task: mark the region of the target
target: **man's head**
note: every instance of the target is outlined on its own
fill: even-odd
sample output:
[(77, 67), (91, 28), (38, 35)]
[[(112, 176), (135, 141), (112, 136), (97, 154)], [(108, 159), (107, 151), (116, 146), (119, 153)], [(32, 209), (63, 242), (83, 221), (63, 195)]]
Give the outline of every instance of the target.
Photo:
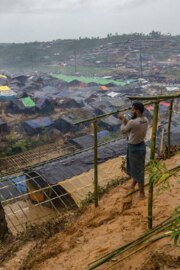
[(133, 116), (133, 118), (137, 118), (135, 117), (142, 115), (144, 111), (144, 105), (140, 102), (134, 102), (132, 105), (132, 109), (131, 109)]

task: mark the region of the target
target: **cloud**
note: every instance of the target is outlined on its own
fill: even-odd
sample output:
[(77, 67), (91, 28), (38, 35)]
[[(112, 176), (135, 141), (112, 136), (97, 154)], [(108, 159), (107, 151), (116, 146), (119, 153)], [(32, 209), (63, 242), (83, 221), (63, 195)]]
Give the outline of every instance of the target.
[(117, 8), (122, 9), (135, 8), (139, 6), (144, 5), (149, 2), (155, 2), (159, 0), (111, 0), (111, 5), (109, 1), (110, 0), (50, 0), (52, 1), (46, 0), (11, 0), (1, 0), (0, 9), (0, 13), (8, 13), (12, 14), (17, 13), (47, 13), (69, 11), (78, 11), (84, 9), (84, 8), (89, 9), (93, 9), (97, 8), (102, 9), (107, 9), (105, 8), (113, 9)]
[[(0, 13), (8, 13), (12, 14), (17, 13), (45, 13), (50, 12), (48, 13), (55, 12), (73, 10), (78, 10), (88, 6), (91, 6), (91, 3), (95, 3), (97, 1), (91, 0), (50, 0), (52, 1), (46, 0), (30, 0), (32, 1), (26, 0), (1, 0), (0, 9)], [(103, 3), (104, 0), (102, 0)]]

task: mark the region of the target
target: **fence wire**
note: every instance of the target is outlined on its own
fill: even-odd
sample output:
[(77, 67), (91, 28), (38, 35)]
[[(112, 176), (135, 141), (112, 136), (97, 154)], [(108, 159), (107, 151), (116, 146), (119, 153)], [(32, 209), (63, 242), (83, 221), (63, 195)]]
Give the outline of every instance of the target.
[[(53, 184), (48, 183), (47, 179), (43, 179), (43, 176), (38, 174), (37, 172), (33, 174), (29, 172), (29, 170), (24, 173), (19, 172), (33, 162), (33, 158), (37, 161), (33, 164), (37, 164), (46, 160), (47, 164), (47, 155), (51, 156), (51, 152), (57, 151), (58, 152), (57, 156), (60, 157), (62, 148), (53, 149), (49, 149), (39, 154), (35, 153), (36, 159), (32, 151), (26, 156), (21, 154), (13, 160), (13, 158), (9, 158), (8, 162), (10, 162), (12, 171), (15, 175), (0, 176), (0, 199), (4, 208), (9, 228), (14, 234), (18, 233), (26, 229), (28, 225), (35, 224), (39, 224), (43, 222), (59, 216), (66, 211), (67, 211), (81, 205), (82, 201), (86, 198), (87, 194), (93, 193), (94, 189), (94, 185), (93, 181), (94, 177), (94, 168), (90, 169), (89, 172), (85, 172), (80, 175), (76, 175), (70, 179), (69, 179)], [(109, 160), (104, 163), (98, 165), (98, 185), (102, 187), (106, 186), (109, 181), (115, 180), (123, 176), (122, 173), (121, 166), (122, 158), (118, 157), (112, 160)], [(76, 154), (75, 149), (70, 146), (65, 153), (74, 152), (72, 155)], [(10, 165), (6, 165), (7, 173)], [(71, 167), (68, 168), (71, 172)]]

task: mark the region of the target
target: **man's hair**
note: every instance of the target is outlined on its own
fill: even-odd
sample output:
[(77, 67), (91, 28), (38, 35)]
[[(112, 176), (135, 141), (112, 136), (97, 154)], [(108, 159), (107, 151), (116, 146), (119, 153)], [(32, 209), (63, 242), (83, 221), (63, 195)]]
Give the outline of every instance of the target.
[(141, 113), (145, 112), (144, 111), (144, 105), (140, 102), (134, 102), (132, 105), (133, 107)]

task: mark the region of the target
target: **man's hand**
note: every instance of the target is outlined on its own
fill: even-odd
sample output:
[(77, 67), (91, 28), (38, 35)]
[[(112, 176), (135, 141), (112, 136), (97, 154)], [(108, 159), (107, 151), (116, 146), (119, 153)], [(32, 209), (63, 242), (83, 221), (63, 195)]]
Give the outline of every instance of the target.
[(128, 120), (124, 115), (120, 114), (118, 114), (118, 118), (121, 120), (124, 125), (126, 125), (128, 121)]

